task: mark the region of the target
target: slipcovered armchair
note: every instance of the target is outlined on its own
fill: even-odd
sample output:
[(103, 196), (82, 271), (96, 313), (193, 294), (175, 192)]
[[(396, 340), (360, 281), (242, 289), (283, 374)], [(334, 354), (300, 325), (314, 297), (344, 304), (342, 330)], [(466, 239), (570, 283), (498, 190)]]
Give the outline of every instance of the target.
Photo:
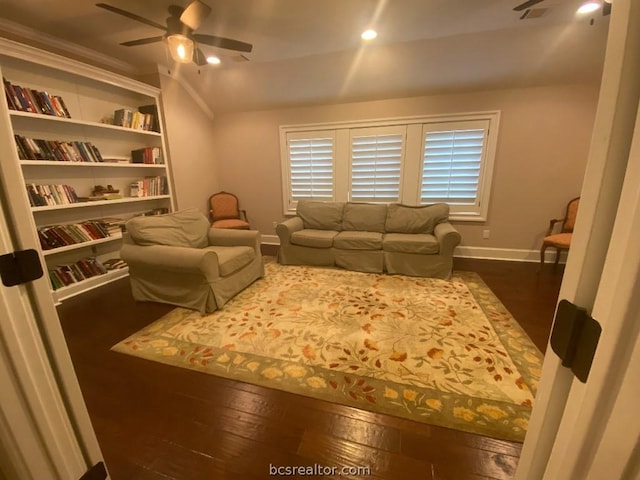
[(133, 296), (136, 300), (166, 303), (196, 310), (202, 313), (211, 312), (221, 308), (230, 299), (264, 274), (264, 269), (260, 246), (260, 233), (256, 231), (242, 231), (211, 228), (206, 217), (198, 209), (190, 209), (164, 215), (133, 218), (127, 221), (120, 257), (128, 264)]

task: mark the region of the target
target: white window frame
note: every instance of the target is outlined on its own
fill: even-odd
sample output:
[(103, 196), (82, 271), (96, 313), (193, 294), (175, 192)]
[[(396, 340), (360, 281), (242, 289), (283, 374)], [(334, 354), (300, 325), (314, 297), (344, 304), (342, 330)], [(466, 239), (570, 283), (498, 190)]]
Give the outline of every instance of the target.
[(378, 127), (402, 127), (407, 129), (404, 145), (404, 156), (401, 168), (400, 203), (417, 206), (421, 204), (421, 190), (424, 142), (424, 125), (443, 124), (458, 122), (488, 121), (489, 126), (485, 148), (481, 175), (478, 187), (478, 208), (470, 209), (451, 205), (450, 219), (456, 221), (482, 222), (487, 220), (488, 209), (499, 128), (500, 111), (488, 111), (443, 115), (435, 115), (379, 119), (364, 121), (337, 122), (317, 124), (280, 125), (281, 164), (283, 211), (284, 215), (295, 215), (297, 202), (292, 201), (287, 140), (287, 135), (327, 135), (329, 131), (335, 133), (334, 160), (334, 201), (350, 201), (351, 169), (350, 165), (351, 133), (354, 129)]

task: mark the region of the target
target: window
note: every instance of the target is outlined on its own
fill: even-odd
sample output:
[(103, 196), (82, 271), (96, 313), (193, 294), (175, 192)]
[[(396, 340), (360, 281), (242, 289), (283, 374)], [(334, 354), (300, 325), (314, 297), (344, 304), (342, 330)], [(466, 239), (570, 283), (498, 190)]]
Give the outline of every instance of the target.
[(289, 185), (290, 195), (289, 204), (295, 204), (299, 199), (312, 198), (323, 200), (332, 200), (334, 196), (334, 150), (335, 136), (333, 132), (298, 132), (287, 135), (287, 146), (289, 165)]
[(315, 125), (280, 126), (284, 214), (294, 214), (298, 199), (307, 198), (324, 200), (399, 203), (418, 205), (442, 202), (449, 204), (452, 220), (485, 220), (488, 207), (500, 112), (481, 113), (387, 119), (383, 120)]
[(480, 209), (481, 183), (489, 125), (489, 121), (478, 121), (474, 122), (460, 122), (448, 124), (424, 124), (424, 141), (420, 198), (420, 204), (430, 204), (440, 202), (448, 203), (455, 212), (467, 211), (472, 213)]
[(404, 128), (376, 128), (356, 129), (351, 132), (351, 178), (350, 197), (352, 201), (369, 202), (398, 202), (400, 198), (401, 170), (404, 142)]

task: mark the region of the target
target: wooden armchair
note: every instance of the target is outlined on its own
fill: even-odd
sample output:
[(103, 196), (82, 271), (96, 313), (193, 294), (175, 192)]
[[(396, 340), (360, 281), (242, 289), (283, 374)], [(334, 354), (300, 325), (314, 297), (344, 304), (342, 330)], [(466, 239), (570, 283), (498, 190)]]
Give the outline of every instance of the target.
[(209, 214), (212, 228), (219, 228), (249, 230), (250, 226), (247, 219), (246, 211), (239, 208), (239, 202), (236, 196), (227, 192), (222, 191), (212, 195), (209, 199)]
[[(569, 250), (578, 209), (580, 196), (569, 201), (567, 205), (565, 214), (563, 218), (555, 219), (550, 220), (549, 226), (542, 243), (540, 254), (540, 269), (544, 264), (545, 251), (548, 247), (552, 247), (556, 249), (555, 266), (557, 266), (561, 251), (565, 250)], [(556, 224), (562, 222), (561, 228), (559, 232), (554, 234), (553, 231)]]

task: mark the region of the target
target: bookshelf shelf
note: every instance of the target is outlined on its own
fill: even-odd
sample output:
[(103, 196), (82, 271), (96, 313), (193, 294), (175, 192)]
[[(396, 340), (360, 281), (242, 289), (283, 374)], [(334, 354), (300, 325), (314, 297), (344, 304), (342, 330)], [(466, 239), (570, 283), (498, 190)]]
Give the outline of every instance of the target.
[(36, 213), (57, 210), (62, 210), (80, 208), (87, 208), (118, 204), (140, 202), (163, 199), (170, 199), (171, 195), (161, 195), (159, 196), (133, 197), (127, 197), (119, 199), (81, 202), (68, 204), (54, 205), (31, 207), (32, 212)]
[(134, 134), (161, 137), (162, 134), (154, 131), (130, 128), (126, 127), (91, 121), (86, 121), (73, 118), (58, 117), (56, 116), (13, 110), (9, 110), (9, 115), (13, 118), (23, 118), (38, 122), (50, 122), (66, 124), (97, 129), (114, 130), (126, 134)]
[(119, 235), (117, 236), (112, 236), (100, 239), (79, 243), (64, 246), (48, 250), (43, 250), (44, 257), (72, 251), (105, 243), (117, 241), (121, 241), (123, 236)]
[(74, 283), (56, 290), (50, 290), (55, 303), (58, 304), (65, 300), (77, 295), (84, 293), (111, 282), (127, 277), (129, 273), (127, 268), (124, 268), (116, 270), (108, 271), (107, 273), (86, 279), (80, 282)]
[(19, 164), (23, 167), (41, 167), (45, 166), (58, 167), (94, 168), (135, 169), (166, 169), (166, 164), (139, 164), (119, 162), (74, 162), (58, 161), (36, 160), (21, 160)]
[[(92, 276), (103, 269), (99, 266), (105, 261), (118, 258), (123, 235), (115, 235), (82, 242), (76, 233), (76, 243), (46, 250), (42, 250), (39, 238), (50, 226), (78, 225), (106, 218), (121, 223), (134, 216), (174, 210), (175, 205), (172, 191), (171, 172), (165, 132), (113, 125), (115, 113), (122, 110), (137, 112), (144, 110), (145, 121), (137, 124), (162, 130), (159, 89), (122, 76), (11, 41), (0, 39), (0, 70), (7, 93), (0, 101), (0, 181), (9, 201), (10, 217), (23, 220), (13, 225), (22, 247), (39, 249), (46, 264), (43, 268), (50, 272), (61, 270), (50, 274), (48, 289), (56, 303), (128, 275), (126, 268)], [(101, 192), (117, 192), (124, 197), (115, 199), (61, 203), (68, 200), (94, 198)], [(160, 195), (130, 197), (134, 185), (144, 185), (143, 193), (164, 193)], [(78, 274), (59, 276), (68, 267), (85, 266), (85, 271)], [(151, 158), (144, 157), (142, 161), (160, 161), (164, 163), (131, 163), (143, 152), (153, 152)], [(54, 106), (54, 114), (34, 113), (44, 111), (47, 97)], [(26, 108), (30, 98), (39, 108)], [(87, 270), (87, 261), (96, 268)], [(82, 281), (68, 284), (74, 277)], [(54, 244), (70, 243), (61, 241)]]

